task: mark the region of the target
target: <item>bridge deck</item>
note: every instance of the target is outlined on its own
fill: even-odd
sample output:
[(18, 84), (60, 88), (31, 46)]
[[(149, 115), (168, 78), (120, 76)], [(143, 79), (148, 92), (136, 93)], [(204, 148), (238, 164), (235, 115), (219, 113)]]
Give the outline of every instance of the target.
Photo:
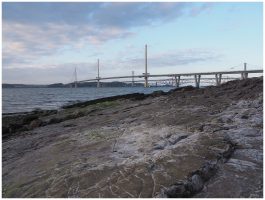
[(191, 73), (171, 74), (162, 74), (150, 75), (152, 74), (144, 75), (146, 74), (141, 75), (137, 75), (131, 76), (133, 75), (128, 76), (124, 76), (110, 77), (106, 77), (100, 78), (90, 79), (79, 81), (78, 81), (79, 83), (83, 82), (96, 81), (100, 80), (117, 79), (134, 78), (143, 78), (147, 76), (148, 78), (151, 77), (166, 77), (185, 76), (206, 75), (224, 74), (234, 74), (251, 73), (263, 73), (263, 70), (247, 70), (245, 71), (228, 71), (210, 72), (195, 73)]

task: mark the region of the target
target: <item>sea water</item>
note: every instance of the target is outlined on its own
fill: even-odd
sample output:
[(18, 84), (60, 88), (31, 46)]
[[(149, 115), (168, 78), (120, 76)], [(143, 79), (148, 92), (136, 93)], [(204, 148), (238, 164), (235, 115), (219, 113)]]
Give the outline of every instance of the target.
[(168, 91), (174, 87), (152, 87), (148, 88), (140, 87), (118, 87), (112, 88), (108, 87), (96, 88), (82, 87), (84, 88), (2, 88), (2, 114), (11, 113), (26, 112), (31, 111), (37, 109), (49, 110), (54, 109), (58, 109), (64, 105), (87, 101), (89, 100), (118, 95), (134, 93), (143, 93), (147, 94), (159, 90)]

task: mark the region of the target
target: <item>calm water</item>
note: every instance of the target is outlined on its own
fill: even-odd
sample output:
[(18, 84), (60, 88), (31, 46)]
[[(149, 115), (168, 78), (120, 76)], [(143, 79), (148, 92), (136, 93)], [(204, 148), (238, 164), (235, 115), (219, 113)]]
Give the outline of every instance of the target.
[(35, 109), (57, 109), (64, 105), (69, 104), (105, 97), (139, 92), (140, 93), (145, 93), (147, 94), (157, 90), (169, 91), (173, 87), (153, 87), (149, 88), (137, 87), (126, 87), (122, 88), (2, 88), (2, 112), (7, 113), (24, 112), (31, 111)]

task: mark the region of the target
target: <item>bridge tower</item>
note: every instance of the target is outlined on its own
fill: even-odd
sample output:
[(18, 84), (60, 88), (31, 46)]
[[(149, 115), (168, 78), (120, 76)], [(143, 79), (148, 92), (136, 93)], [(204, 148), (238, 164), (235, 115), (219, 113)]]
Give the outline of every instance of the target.
[(134, 71), (132, 71), (132, 87), (134, 87)]
[(180, 75), (176, 76), (175, 77), (175, 84), (178, 89), (180, 85)]
[[(247, 63), (244, 63), (244, 71), (247, 71)], [(247, 79), (248, 77), (248, 73), (244, 73), (244, 79)]]
[(97, 79), (97, 87), (99, 88), (100, 87), (100, 83), (99, 70), (99, 60), (98, 58), (97, 63), (98, 74)]
[[(247, 79), (248, 77), (248, 73), (244, 72), (242, 72), (241, 75), (241, 79)], [(244, 71), (247, 71), (247, 63), (244, 63)]]
[(147, 66), (147, 45), (145, 45), (145, 72), (144, 76), (145, 74), (144, 80), (145, 78), (145, 82), (144, 87), (149, 87), (148, 83), (148, 79)]
[(74, 73), (75, 79), (75, 83), (74, 81), (75, 85), (75, 88), (77, 88), (77, 71), (75, 66), (75, 75)]
[(216, 86), (220, 86), (221, 84), (222, 78), (222, 74), (215, 74), (216, 82)]
[(194, 75), (195, 79), (195, 84), (196, 88), (199, 88), (200, 86), (200, 81), (201, 75), (194, 74), (196, 75)]

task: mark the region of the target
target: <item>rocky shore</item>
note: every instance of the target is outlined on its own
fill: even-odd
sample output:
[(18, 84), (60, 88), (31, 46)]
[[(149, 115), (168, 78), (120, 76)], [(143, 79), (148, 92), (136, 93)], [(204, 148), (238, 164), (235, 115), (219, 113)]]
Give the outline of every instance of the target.
[(212, 86), (198, 89), (191, 87), (177, 88), (166, 93), (161, 91), (147, 95), (139, 93), (106, 98), (66, 106), (62, 109), (57, 111), (36, 111), (29, 113), (3, 116), (2, 122), (2, 197), (137, 197), (242, 197), (263, 197), (263, 77), (228, 82), (217, 87)]

